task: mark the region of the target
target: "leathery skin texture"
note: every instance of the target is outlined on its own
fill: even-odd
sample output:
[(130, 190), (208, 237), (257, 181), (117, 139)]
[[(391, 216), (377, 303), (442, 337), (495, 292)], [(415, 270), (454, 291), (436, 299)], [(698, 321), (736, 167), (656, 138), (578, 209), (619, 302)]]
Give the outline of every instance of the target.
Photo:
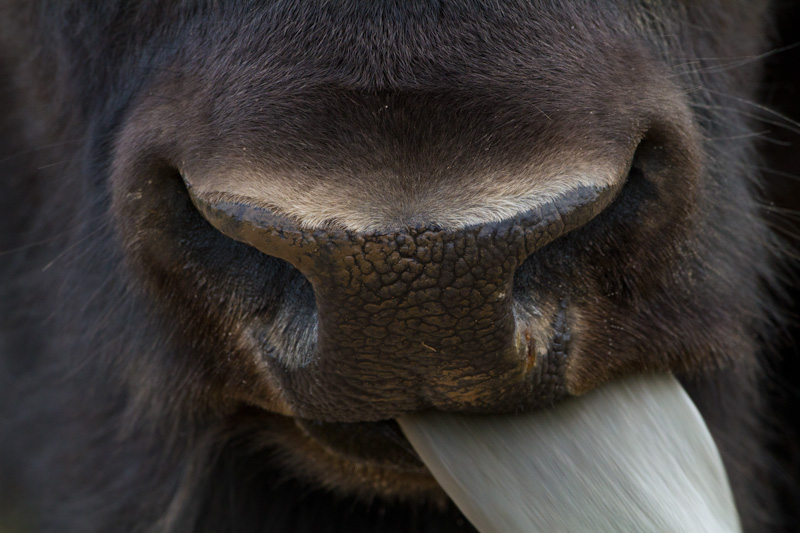
[[(543, 361), (537, 361), (529, 336), (515, 318), (512, 286), (515, 270), (532, 253), (562, 235), (584, 225), (612, 202), (621, 185), (603, 188), (579, 187), (557, 200), (507, 220), (452, 231), (424, 226), (387, 233), (321, 229), (307, 230), (264, 209), (243, 204), (207, 201), (193, 194), (192, 199), (203, 215), (226, 235), (249, 244), (265, 253), (291, 262), (313, 285), (319, 323), (316, 353), (302, 361), (273, 361), (273, 366), (299, 417), (324, 421), (342, 421), (356, 411), (362, 420), (380, 420), (433, 406), (439, 410), (510, 411), (550, 403), (565, 395), (562, 338), (555, 339)], [(559, 338), (558, 323), (553, 326)]]

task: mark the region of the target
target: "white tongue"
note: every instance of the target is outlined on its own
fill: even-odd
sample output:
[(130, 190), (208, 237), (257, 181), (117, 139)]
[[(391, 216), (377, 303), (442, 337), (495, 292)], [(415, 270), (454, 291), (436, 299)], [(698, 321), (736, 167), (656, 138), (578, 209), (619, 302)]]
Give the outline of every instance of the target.
[(520, 415), (470, 416), (435, 412), (399, 418), (404, 433), (441, 486), (481, 533), (549, 532), (739, 532), (740, 526), (727, 477), (715, 444), (696, 407), (673, 376), (634, 376), (608, 384), (582, 397), (571, 399), (557, 406)]

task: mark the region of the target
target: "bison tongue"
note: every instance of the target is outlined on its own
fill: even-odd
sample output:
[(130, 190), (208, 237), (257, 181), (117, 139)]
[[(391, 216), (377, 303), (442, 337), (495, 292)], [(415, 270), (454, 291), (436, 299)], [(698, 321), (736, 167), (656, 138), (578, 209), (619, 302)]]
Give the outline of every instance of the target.
[(678, 531), (733, 532), (741, 529), (728, 482), (718, 451), (697, 409), (673, 376), (638, 376), (611, 383), (583, 397), (572, 399), (555, 407), (519, 415), (497, 416), (472, 416), (443, 413), (430, 413), (403, 417), (399, 421), (403, 431), (444, 490), (482, 533), (573, 531)]

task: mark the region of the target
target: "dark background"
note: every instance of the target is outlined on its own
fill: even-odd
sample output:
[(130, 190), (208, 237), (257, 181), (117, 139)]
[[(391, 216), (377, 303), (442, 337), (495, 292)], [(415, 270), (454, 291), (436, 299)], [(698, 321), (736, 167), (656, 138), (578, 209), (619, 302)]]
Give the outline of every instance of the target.
[(777, 41), (774, 54), (766, 61), (767, 76), (764, 88), (764, 103), (782, 115), (782, 117), (765, 110), (761, 113), (766, 121), (762, 129), (769, 132), (763, 140), (765, 192), (765, 208), (784, 248), (783, 285), (778, 295), (779, 315), (783, 317), (784, 323), (775, 327), (774, 338), (765, 340), (765, 345), (778, 351), (777, 357), (773, 357), (765, 372), (771, 385), (769, 399), (776, 408), (777, 417), (774, 423), (772, 436), (777, 457), (781, 464), (773, 475), (785, 477), (780, 502), (787, 521), (783, 529), (788, 532), (800, 530), (800, 1), (780, 1), (776, 21)]

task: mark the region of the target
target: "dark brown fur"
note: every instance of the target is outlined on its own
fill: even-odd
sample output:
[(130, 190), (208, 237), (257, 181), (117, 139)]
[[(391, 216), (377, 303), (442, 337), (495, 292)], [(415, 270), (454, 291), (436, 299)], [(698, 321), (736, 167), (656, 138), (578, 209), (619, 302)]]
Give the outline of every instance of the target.
[[(0, 388), (4, 457), (27, 520), (47, 531), (469, 531), (467, 525), (408, 451), (390, 423), (361, 424), (440, 403), (432, 400), (307, 415), (336, 423), (329, 427), (291, 420), (310, 389), (302, 383), (289, 390), (276, 368), (314, 356), (317, 304), (308, 280), (290, 265), (220, 234), (194, 209), (182, 179), (241, 195), (302, 225), (390, 233), (418, 224), (449, 228), (489, 221), (489, 200), (507, 191), (538, 190), (537, 172), (583, 161), (633, 166), (618, 200), (586, 225), (534, 252), (515, 272), (512, 298), (546, 353), (566, 357), (562, 390), (578, 395), (616, 376), (637, 371), (675, 371), (685, 378), (719, 443), (745, 523), (753, 532), (783, 525), (768, 472), (760, 368), (775, 283), (775, 241), (759, 207), (754, 107), (763, 74), (757, 56), (770, 48), (769, 6), (760, 2), (384, 2), (321, 4), (314, 2), (31, 2), (4, 0), (0, 4), (0, 170), (2, 177)], [(382, 400), (375, 373), (353, 365), (361, 405)], [(457, 208), (463, 190), (483, 191), (469, 220)], [(395, 365), (414, 368), (417, 355), (400, 349)], [(450, 409), (474, 408), (467, 386)], [(440, 379), (430, 371), (417, 378), (427, 385)], [(354, 392), (331, 393), (332, 405)], [(335, 380), (320, 372), (321, 388)], [(298, 195), (279, 196), (292, 186)]]

